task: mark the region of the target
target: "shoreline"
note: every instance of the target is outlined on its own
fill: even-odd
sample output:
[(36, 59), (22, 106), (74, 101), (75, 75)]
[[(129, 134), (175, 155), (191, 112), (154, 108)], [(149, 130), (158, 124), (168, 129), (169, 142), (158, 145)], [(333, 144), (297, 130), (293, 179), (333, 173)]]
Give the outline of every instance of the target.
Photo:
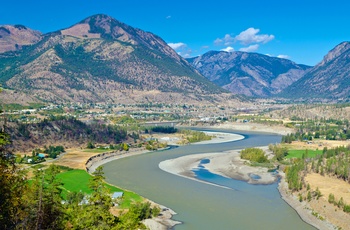
[(282, 125), (267, 125), (258, 123), (250, 122), (245, 123), (237, 122), (227, 122), (225, 123), (216, 124), (212, 126), (207, 125), (201, 126), (194, 126), (192, 127), (202, 128), (206, 128), (223, 129), (237, 131), (251, 131), (255, 132), (272, 133), (282, 135), (286, 135), (291, 133), (295, 130), (288, 128)]
[[(159, 163), (159, 168), (169, 173), (189, 179), (199, 181), (199, 182), (227, 188), (222, 186), (203, 181), (195, 178), (195, 174), (191, 170), (197, 169), (202, 159), (210, 159), (209, 163), (200, 165), (212, 173), (233, 179), (244, 181), (253, 184), (268, 184), (275, 183), (280, 178), (277, 188), (281, 197), (290, 207), (294, 209), (302, 220), (306, 223), (318, 229), (325, 230), (333, 230), (337, 229), (334, 225), (326, 220), (320, 220), (312, 214), (312, 210), (306, 201), (300, 202), (297, 197), (289, 191), (284, 172), (280, 172), (275, 176), (265, 176), (272, 173), (268, 173), (266, 168), (248, 166), (244, 164), (245, 160), (240, 159), (239, 154), (239, 150), (224, 151), (226, 152), (215, 153), (193, 154), (164, 161)], [(261, 177), (260, 181), (254, 180), (248, 175), (252, 173)], [(267, 145), (259, 148), (267, 149)]]
[(326, 220), (321, 220), (316, 217), (312, 214), (312, 210), (307, 202), (304, 201), (300, 202), (296, 196), (288, 189), (288, 184), (285, 179), (285, 174), (282, 172), (280, 172), (281, 176), (281, 179), (279, 184), (278, 185), (278, 190), (280, 194), (282, 199), (292, 208), (296, 211), (300, 218), (306, 223), (318, 229), (325, 230), (334, 230), (339, 229), (331, 223)]

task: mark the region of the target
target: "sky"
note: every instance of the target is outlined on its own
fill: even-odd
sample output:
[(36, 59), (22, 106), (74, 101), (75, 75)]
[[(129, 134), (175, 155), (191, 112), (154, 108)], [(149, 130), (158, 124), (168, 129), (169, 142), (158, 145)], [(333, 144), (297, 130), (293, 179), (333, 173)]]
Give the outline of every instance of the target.
[(244, 1), (228, 0), (217, 1), (209, 0), (202, 1), (180, 0), (175, 1), (159, 0), (55, 0), (49, 1), (37, 0), (23, 0), (9, 1), (1, 0), (0, 25), (19, 24), (46, 33), (69, 27), (94, 14), (106, 14), (129, 25), (158, 35), (183, 57), (191, 57), (198, 56), (211, 50), (238, 51), (254, 52), (276, 57), (287, 58), (299, 64), (316, 65), (330, 50), (343, 41), (350, 41), (350, 31), (349, 27), (350, 19), (350, 1), (344, 0), (323, 1), (305, 0), (284, 1), (280, 0), (248, 0)]

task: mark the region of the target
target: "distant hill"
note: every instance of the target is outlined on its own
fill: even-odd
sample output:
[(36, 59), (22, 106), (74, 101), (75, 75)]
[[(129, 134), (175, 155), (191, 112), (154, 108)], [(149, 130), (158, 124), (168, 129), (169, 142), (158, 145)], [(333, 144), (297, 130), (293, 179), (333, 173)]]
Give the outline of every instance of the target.
[[(159, 37), (151, 33), (134, 28), (106, 15), (94, 15), (66, 29), (42, 35), (34, 38), (20, 49), (0, 54), (0, 82), (5, 88), (24, 93), (40, 101), (59, 103), (64, 102), (99, 102), (126, 103), (154, 101), (169, 101), (176, 103), (206, 100), (220, 100), (220, 95), (226, 92), (202, 76)], [(4, 42), (4, 37), (0, 37), (0, 50), (5, 50), (1, 46)], [(11, 32), (12, 40), (16, 40), (17, 36)]]
[(7, 123), (6, 132), (11, 134), (12, 143), (9, 147), (14, 151), (28, 152), (35, 148), (52, 145), (63, 145), (66, 147), (86, 146), (89, 141), (101, 144), (114, 144), (124, 142), (127, 138), (127, 134), (125, 130), (119, 127), (96, 123), (91, 123), (87, 124), (75, 119), (71, 117), (59, 117), (48, 120), (46, 119), (38, 123), (30, 123), (26, 124), (22, 123), (15, 123), (11, 122)]
[(310, 67), (305, 65), (299, 65), (289, 60), (280, 58), (272, 57), (256, 53), (238, 52), (210, 51), (198, 57), (186, 59), (188, 62), (207, 78), (214, 83), (235, 94), (240, 94), (257, 97), (269, 97), (275, 95), (294, 82), (300, 79)]
[(350, 99), (350, 42), (343, 42), (330, 51), (319, 64), (314, 67), (302, 78), (284, 90), (280, 95), (287, 98), (301, 98), (305, 99), (312, 98), (339, 99)]

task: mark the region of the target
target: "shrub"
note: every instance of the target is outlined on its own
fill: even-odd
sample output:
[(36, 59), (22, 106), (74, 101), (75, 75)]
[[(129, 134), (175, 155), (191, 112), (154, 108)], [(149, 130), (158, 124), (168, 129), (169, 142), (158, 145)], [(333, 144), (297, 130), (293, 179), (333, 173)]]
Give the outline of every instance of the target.
[(269, 161), (265, 155), (265, 153), (262, 149), (256, 148), (248, 148), (241, 151), (241, 158), (244, 159), (252, 161), (250, 162), (264, 163), (269, 162)]

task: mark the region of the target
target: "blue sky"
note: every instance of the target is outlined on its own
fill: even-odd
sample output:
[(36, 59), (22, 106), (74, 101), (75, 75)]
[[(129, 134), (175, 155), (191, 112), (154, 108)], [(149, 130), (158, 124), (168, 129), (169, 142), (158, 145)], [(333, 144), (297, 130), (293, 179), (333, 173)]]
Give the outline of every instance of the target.
[(180, 0), (176, 1), (136, 0), (83, 0), (27, 1), (20, 0), (18, 1), (5, 1), (1, 3), (0, 25), (9, 24), (21, 24), (45, 33), (69, 27), (89, 16), (100, 13), (107, 14), (129, 25), (157, 34), (181, 54), (186, 57), (199, 55), (211, 50), (218, 50), (237, 51), (241, 50), (288, 58), (300, 64), (314, 65), (321, 61), (324, 55), (335, 46), (344, 41), (350, 41), (350, 32), (349, 28), (350, 18), (350, 1), (341, 0), (325, 1), (303, 0), (285, 1), (281, 0), (217, 1), (208, 0), (202, 1)]

